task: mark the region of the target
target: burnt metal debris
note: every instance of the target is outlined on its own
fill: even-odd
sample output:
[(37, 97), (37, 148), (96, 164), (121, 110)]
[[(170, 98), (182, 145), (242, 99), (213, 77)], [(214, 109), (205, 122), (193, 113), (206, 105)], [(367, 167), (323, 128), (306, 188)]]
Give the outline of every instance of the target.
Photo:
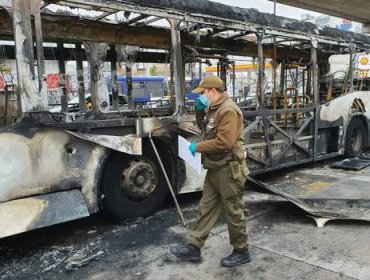
[(160, 0), (156, 1), (146, 0), (135, 0), (125, 1), (119, 0), (114, 2), (131, 3), (159, 8), (174, 9), (189, 13), (211, 15), (220, 18), (225, 18), (250, 23), (258, 24), (266, 28), (271, 27), (310, 34), (333, 37), (348, 42), (365, 42), (366, 44), (370, 44), (370, 37), (362, 34), (351, 32), (345, 32), (338, 29), (327, 27), (320, 27), (312, 23), (299, 21), (294, 19), (290, 19), (267, 13), (260, 12), (256, 9), (250, 9), (235, 7), (219, 3), (206, 0), (192, 0), (184, 1)]

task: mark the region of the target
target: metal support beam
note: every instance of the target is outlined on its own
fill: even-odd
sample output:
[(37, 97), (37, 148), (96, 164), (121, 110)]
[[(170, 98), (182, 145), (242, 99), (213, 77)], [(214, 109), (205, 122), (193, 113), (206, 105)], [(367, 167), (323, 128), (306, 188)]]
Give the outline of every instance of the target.
[(35, 31), (36, 44), (37, 56), (38, 75), (39, 87), (39, 91), (44, 93), (47, 97), (46, 84), (44, 83), (45, 65), (44, 61), (43, 44), (42, 32), (41, 19), (41, 15), (40, 10), (42, 2), (41, 0), (36, 0), (31, 2), (34, 15)]
[(174, 67), (174, 58), (172, 54), (171, 53), (170, 60), (170, 78), (169, 89), (171, 97), (171, 102), (173, 111), (177, 110), (176, 109), (175, 106), (176, 106), (175, 102), (176, 98), (175, 94), (175, 90)]
[(185, 114), (185, 82), (183, 62), (181, 48), (181, 38), (179, 29), (179, 25), (180, 21), (172, 19), (169, 20), (171, 27), (171, 35), (172, 53), (174, 73), (175, 91), (175, 104), (176, 110), (174, 115), (181, 115)]
[(349, 67), (348, 71), (349, 71), (348, 75), (349, 83), (349, 91), (351, 94), (354, 90), (354, 82), (353, 78), (354, 70), (354, 60), (356, 56), (355, 51), (355, 47), (356, 46), (352, 45), (350, 47), (350, 56)]
[[(67, 76), (66, 73), (65, 61), (64, 59), (60, 59), (59, 61), (58, 59), (58, 65), (60, 77), (60, 80), (59, 85), (62, 90), (61, 103), (61, 112), (65, 113), (68, 112), (68, 99), (66, 85)], [(62, 53), (63, 49), (63, 45), (62, 43), (58, 43), (58, 48)]]
[[(13, 24), (16, 49), (18, 77), (18, 88), (21, 98), (21, 107), (23, 113), (32, 112), (48, 111), (48, 103), (46, 94), (42, 94), (37, 86), (38, 82), (36, 78), (35, 67), (34, 51), (32, 33), (32, 24), (31, 19), (32, 11), (35, 10), (30, 0), (25, 1), (19, 0), (12, 0), (13, 12)], [(38, 28), (38, 41), (42, 38), (41, 32)]]
[(79, 108), (80, 112), (82, 112), (86, 110), (85, 93), (84, 76), (83, 63), (83, 59), (81, 55), (81, 46), (80, 44), (76, 44), (76, 52), (77, 50), (76, 59), (76, 64), (77, 74), (78, 84), (79, 104)]
[(163, 19), (160, 17), (152, 17), (154, 18), (150, 19), (140, 22), (138, 22), (134, 25), (139, 26), (144, 26), (157, 21)]
[(107, 12), (103, 12), (102, 14), (94, 18), (94, 21), (98, 21), (104, 18), (113, 14), (115, 13)]
[(117, 60), (119, 64), (125, 63), (126, 73), (126, 85), (127, 89), (128, 109), (131, 109), (130, 110), (134, 109), (134, 101), (132, 93), (133, 88), (132, 79), (132, 66), (133, 62), (135, 62), (137, 54), (139, 50), (139, 48), (134, 46), (122, 45), (116, 45), (115, 47), (117, 55)]
[(232, 64), (232, 87), (233, 101), (236, 102), (236, 78), (235, 74), (236, 76), (235, 67), (235, 61), (233, 61)]
[(262, 41), (263, 37), (263, 34), (255, 34), (257, 35), (258, 53), (258, 72), (257, 89), (257, 93), (259, 98), (260, 104), (259, 104), (261, 108), (265, 108), (264, 83), (264, 62), (263, 45)]
[(150, 16), (146, 15), (140, 15), (138, 16), (133, 18), (124, 23), (125, 24), (129, 25), (137, 22)]
[(315, 118), (314, 121), (313, 134), (314, 132), (313, 149), (313, 155), (314, 161), (316, 161), (318, 157), (318, 148), (319, 140), (318, 133), (319, 111), (319, 98), (318, 77), (317, 55), (317, 48), (318, 46), (317, 41), (313, 40), (312, 42), (311, 40), (311, 58), (310, 65), (312, 76), (312, 81), (313, 97), (315, 110), (314, 113)]
[(227, 90), (227, 70), (229, 65), (226, 57), (220, 59), (219, 66), (220, 64), (219, 72), (220, 70), (219, 75), (220, 79), (224, 82), (224, 90)]
[[(119, 108), (119, 97), (118, 92), (117, 73), (117, 60), (112, 60), (110, 61), (111, 71), (111, 83), (112, 89), (111, 87), (112, 93), (112, 100), (113, 110), (117, 111)], [(113, 46), (110, 47), (113, 48)]]
[(106, 58), (107, 44), (95, 42), (85, 41), (84, 46), (88, 59), (90, 70), (91, 91), (92, 103), (92, 111), (99, 113), (105, 113), (109, 112), (109, 96), (107, 88), (103, 74), (104, 62)]
[(316, 41), (312, 41), (311, 46), (311, 59), (310, 63), (312, 75), (312, 81), (313, 93), (315, 107), (319, 105), (319, 99), (318, 76), (317, 54), (317, 43)]
[(133, 93), (133, 89), (132, 70), (132, 62), (128, 61), (125, 66), (126, 72), (126, 81), (127, 93), (128, 105), (128, 109), (132, 109), (131, 110), (135, 108)]

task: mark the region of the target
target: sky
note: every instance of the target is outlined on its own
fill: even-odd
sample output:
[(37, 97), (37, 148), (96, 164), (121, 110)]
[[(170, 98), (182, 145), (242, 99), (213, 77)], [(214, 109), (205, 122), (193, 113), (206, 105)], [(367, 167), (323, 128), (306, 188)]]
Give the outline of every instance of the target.
[[(212, 0), (210, 1), (219, 2), (228, 5), (232, 6), (236, 6), (244, 8), (255, 8), (262, 12), (273, 13), (274, 9), (274, 4), (272, 1), (264, 0)], [(316, 16), (321, 14), (309, 11), (288, 6), (287, 5), (277, 4), (276, 9), (277, 7), (277, 15), (301, 20), (301, 14), (308, 13)]]

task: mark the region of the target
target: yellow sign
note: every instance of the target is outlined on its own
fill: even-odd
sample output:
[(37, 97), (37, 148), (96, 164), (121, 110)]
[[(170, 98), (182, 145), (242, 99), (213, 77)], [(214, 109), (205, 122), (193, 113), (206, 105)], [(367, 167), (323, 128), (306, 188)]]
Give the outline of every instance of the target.
[(370, 56), (368, 55), (363, 55), (359, 57), (359, 69), (362, 70), (369, 70), (370, 68)]
[(362, 65), (366, 65), (369, 64), (369, 58), (367, 57), (362, 57), (360, 60), (360, 64)]

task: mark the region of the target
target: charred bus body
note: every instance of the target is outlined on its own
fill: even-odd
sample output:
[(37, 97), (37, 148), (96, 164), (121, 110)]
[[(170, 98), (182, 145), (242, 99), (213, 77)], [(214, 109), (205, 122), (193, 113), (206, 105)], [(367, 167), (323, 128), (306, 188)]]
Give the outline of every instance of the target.
[[(193, 117), (185, 102), (185, 63), (206, 63), (208, 59), (218, 60), (218, 75), (228, 84), (226, 71), (233, 71), (233, 56), (254, 57), (258, 62), (257, 89), (253, 105), (237, 99), (245, 117), (245, 135), (249, 166), (252, 173), (256, 174), (336, 156), (345, 153), (352, 155), (362, 152), (369, 142), (369, 116), (370, 95), (367, 78), (355, 79), (353, 61), (355, 53), (367, 51), (370, 45), (370, 38), (364, 35), (341, 31), (261, 13), (255, 10), (241, 9), (207, 1), (156, 1), (112, 1), (80, 0), (58, 1), (2, 0), (0, 12), (0, 39), (15, 41), (14, 46), (3, 46), (3, 58), (16, 58), (17, 82), (6, 86), (2, 93), (3, 123), (0, 134), (1, 147), (0, 158), (0, 237), (89, 215), (102, 208), (117, 219), (146, 215), (158, 209), (169, 192), (152, 147), (149, 143), (149, 136), (154, 140), (175, 192), (182, 193), (200, 190), (203, 182), (177, 155), (177, 134), (194, 139), (198, 137), (192, 127)], [(133, 107), (131, 64), (140, 62), (169, 63), (171, 72), (172, 107), (141, 109)], [(65, 60), (75, 60), (79, 83), (80, 113), (69, 114), (66, 92), (61, 97), (61, 113), (50, 113), (44, 76), (46, 59), (58, 60), (60, 74), (65, 72)], [(349, 53), (350, 65), (345, 77), (340, 81), (330, 74), (329, 56)], [(119, 109), (116, 68), (117, 62), (125, 64), (128, 107), (123, 110)], [(110, 99), (102, 73), (102, 64), (107, 61), (111, 62), (113, 87)], [(265, 93), (266, 79), (263, 69), (267, 60), (273, 65), (272, 92)], [(82, 72), (83, 60), (89, 63), (90, 86), (85, 89)], [(85, 95), (88, 91), (91, 95), (92, 111), (86, 111)], [(20, 116), (9, 115), (9, 108), (15, 104), (20, 108)], [(70, 9), (61, 13), (51, 7), (59, 2)], [(120, 20), (112, 20), (111, 16), (120, 13), (124, 15)], [(74, 44), (73, 51), (64, 47), (63, 43)], [(42, 42), (54, 42), (56, 46), (46, 47)], [(77, 16), (72, 11), (86, 11)], [(162, 21), (166, 24), (153, 24)]]

